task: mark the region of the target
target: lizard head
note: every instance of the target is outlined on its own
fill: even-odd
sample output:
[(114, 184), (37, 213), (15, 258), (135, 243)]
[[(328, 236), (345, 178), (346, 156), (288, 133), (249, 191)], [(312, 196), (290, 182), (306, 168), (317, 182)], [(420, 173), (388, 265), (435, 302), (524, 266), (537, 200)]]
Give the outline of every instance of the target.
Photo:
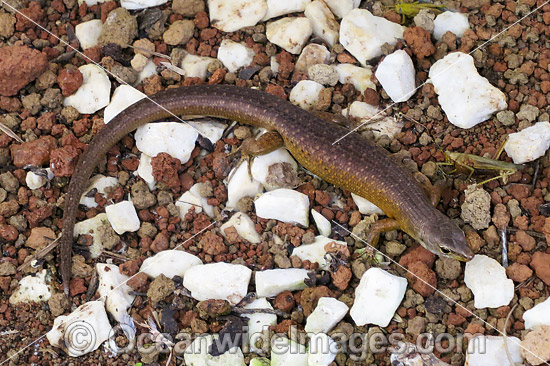
[(434, 220), (430, 220), (424, 223), (415, 237), (420, 243), (420, 244), (433, 253), (439, 256), (447, 257), (462, 261), (468, 261), (472, 259), (474, 254), (467, 241), (464, 232), (453, 222), (442, 213), (441, 216)]

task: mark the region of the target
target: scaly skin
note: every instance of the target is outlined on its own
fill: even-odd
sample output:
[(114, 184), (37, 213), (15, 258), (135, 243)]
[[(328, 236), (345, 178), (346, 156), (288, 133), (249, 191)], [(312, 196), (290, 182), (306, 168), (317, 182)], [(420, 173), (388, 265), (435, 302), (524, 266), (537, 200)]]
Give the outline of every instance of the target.
[(66, 199), (60, 243), (61, 272), (65, 290), (67, 294), (71, 272), (73, 232), (80, 198), (94, 169), (108, 150), (126, 135), (146, 123), (156, 121), (171, 116), (160, 105), (176, 115), (200, 115), (225, 118), (276, 131), (281, 135), (287, 148), (300, 164), (326, 181), (366, 198), (382, 209), (388, 216), (397, 220), (401, 229), (410, 235), (432, 252), (464, 260), (472, 259), (472, 253), (461, 230), (445, 215), (433, 207), (424, 191), (409, 173), (393, 161), (385, 150), (357, 134), (351, 134), (333, 146), (335, 140), (348, 132), (345, 128), (317, 117), (279, 98), (257, 90), (221, 85), (204, 85), (170, 89), (160, 92), (152, 97), (156, 104), (147, 99), (141, 100), (120, 113), (95, 136), (81, 157), (70, 182)]

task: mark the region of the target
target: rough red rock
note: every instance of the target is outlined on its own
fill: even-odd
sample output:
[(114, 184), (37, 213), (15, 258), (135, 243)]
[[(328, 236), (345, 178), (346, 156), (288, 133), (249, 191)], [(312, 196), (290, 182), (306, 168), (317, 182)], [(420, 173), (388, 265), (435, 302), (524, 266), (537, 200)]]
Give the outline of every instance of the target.
[(17, 168), (22, 168), (28, 165), (42, 166), (50, 161), (50, 152), (57, 146), (55, 137), (50, 136), (43, 136), (36, 140), (19, 144), (12, 144), (10, 147), (11, 155), (13, 159), (13, 163)]
[(331, 273), (331, 277), (333, 281), (334, 286), (343, 291), (348, 287), (349, 282), (352, 278), (352, 274), (351, 270), (347, 267), (343, 265), (338, 267), (336, 271)]
[(536, 275), (543, 281), (548, 285), (550, 285), (550, 254), (540, 252), (536, 252), (533, 256), (530, 265), (535, 271)]
[(43, 18), (44, 18), (45, 12), (41, 7), (39, 2), (34, 1), (30, 2), (28, 7), (20, 10), (16, 15), (17, 22), (16, 25), (16, 31), (23, 31), (27, 29), (35, 27), (35, 23), (40, 23)]
[(148, 278), (146, 274), (142, 272), (140, 272), (130, 278), (127, 283), (130, 287), (136, 291), (145, 292), (146, 292), (147, 288)]
[(79, 150), (73, 146), (69, 145), (61, 148), (56, 149), (51, 152), (50, 161), (51, 169), (55, 176), (62, 177), (70, 177), (73, 173), (75, 168), (78, 161), (79, 154)]
[(180, 186), (180, 182), (178, 172), (181, 168), (181, 163), (179, 159), (171, 157), (168, 153), (159, 153), (156, 157), (152, 158), (151, 162), (153, 171), (153, 176), (157, 182), (161, 182), (165, 184), (168, 188), (177, 188)]
[(205, 234), (201, 239), (199, 243), (199, 247), (202, 247), (203, 251), (208, 254), (213, 255), (217, 255), (227, 253), (228, 249), (224, 243), (223, 238), (219, 236), (214, 233), (209, 231), (205, 233)]
[(274, 305), (274, 308), (278, 309), (284, 312), (289, 313), (294, 308), (295, 304), (295, 300), (291, 292), (289, 291), (285, 291), (277, 295)]
[(525, 232), (521, 230), (516, 233), (515, 237), (518, 244), (526, 251), (530, 251), (534, 249), (536, 244), (536, 240)]
[(457, 326), (460, 325), (466, 321), (465, 317), (464, 317), (461, 315), (453, 313), (452, 313), (448, 315), (447, 324), (449, 325), (453, 325)]
[(36, 250), (41, 249), (51, 242), (53, 240), (55, 240), (56, 236), (52, 229), (45, 227), (36, 227), (31, 230), (31, 233), (27, 240), (25, 244), (26, 246)]
[(156, 236), (151, 245), (151, 250), (156, 253), (163, 251), (169, 248), (169, 242), (168, 238), (165, 233), (161, 232), (156, 235)]
[(47, 69), (48, 63), (46, 54), (30, 48), (26, 46), (6, 46), (0, 48), (0, 96), (12, 96), (17, 94), (19, 90), (35, 79)]
[(432, 295), (434, 293), (437, 286), (437, 278), (435, 272), (428, 267), (425, 262), (419, 260), (408, 265), (409, 272), (407, 273), (407, 277), (411, 283), (412, 288), (421, 295), (425, 297)]
[(432, 267), (435, 260), (435, 255), (423, 247), (422, 246), (418, 246), (413, 248), (401, 257), (399, 264), (405, 267), (407, 267), (412, 263), (420, 261), (426, 264), (430, 268)]
[(404, 36), (405, 40), (410, 47), (414, 54), (420, 59), (427, 57), (435, 53), (435, 47), (431, 41), (431, 36), (429, 32), (424, 29), (420, 27), (408, 27), (404, 32)]
[(72, 68), (68, 69), (61, 69), (57, 77), (57, 81), (62, 91), (63, 96), (69, 96), (73, 94), (81, 85), (83, 81), (83, 77), (80, 71), (76, 68)]
[(508, 277), (514, 281), (520, 283), (526, 280), (532, 276), (533, 272), (528, 266), (522, 264), (516, 263), (514, 263), (505, 269)]

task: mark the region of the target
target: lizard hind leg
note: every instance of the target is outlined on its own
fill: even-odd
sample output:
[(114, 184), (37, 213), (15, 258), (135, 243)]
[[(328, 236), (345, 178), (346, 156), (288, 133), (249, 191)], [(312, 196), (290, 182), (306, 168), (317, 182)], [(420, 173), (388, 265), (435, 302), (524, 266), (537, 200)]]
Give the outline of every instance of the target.
[(264, 155), (274, 151), (284, 146), (284, 140), (278, 132), (274, 131), (268, 131), (257, 138), (251, 137), (244, 140), (238, 149), (231, 153), (232, 154), (240, 150), (241, 156), (240, 160), (238, 163), (236, 169), (246, 160), (248, 164), (248, 173), (250, 178), (252, 179), (252, 175), (251, 171), (253, 159), (258, 156)]
[(354, 258), (358, 258), (364, 256), (368, 257), (372, 257), (374, 253), (374, 248), (376, 248), (379, 242), (380, 234), (386, 232), (399, 229), (400, 227), (398, 221), (392, 218), (386, 218), (378, 221), (371, 225), (365, 239), (367, 246), (361, 249), (356, 250), (353, 255)]

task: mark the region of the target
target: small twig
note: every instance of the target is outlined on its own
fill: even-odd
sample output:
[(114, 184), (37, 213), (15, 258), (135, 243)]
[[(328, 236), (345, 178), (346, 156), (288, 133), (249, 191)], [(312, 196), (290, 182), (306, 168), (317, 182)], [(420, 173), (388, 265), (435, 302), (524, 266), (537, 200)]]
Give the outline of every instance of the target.
[(53, 240), (53, 241), (43, 248), (32, 255), (26, 258), (24, 263), (20, 265), (16, 270), (21, 271), (25, 269), (35, 260), (40, 259), (44, 257), (51, 251), (55, 248), (57, 247), (59, 238), (53, 239), (45, 237), (46, 239)]
[(503, 336), (504, 346), (506, 354), (506, 355), (511, 366), (515, 366), (517, 365), (513, 360), (511, 355), (509, 351), (507, 340), (507, 330), (506, 332), (507, 325), (510, 319), (511, 315), (518, 305), (517, 303), (516, 303), (509, 312), (505, 320), (505, 321), (502, 332)]
[(160, 62), (160, 64), (167, 68), (167, 69), (176, 73), (182, 76), (185, 76), (185, 71), (182, 69), (176, 66), (175, 66), (168, 62)]
[(105, 250), (103, 250), (102, 253), (103, 254), (110, 257), (120, 260), (124, 262), (128, 261), (129, 259), (128, 257), (120, 254)]
[(7, 135), (11, 137), (21, 144), (25, 142), (7, 126), (4, 123), (0, 122), (0, 131), (4, 132)]
[(153, 55), (170, 60), (171, 60), (171, 57), (167, 55), (153, 51), (137, 46), (127, 44), (127, 46), (133, 49), (146, 53)]
[(535, 170), (533, 176), (532, 186), (532, 190), (534, 190), (536, 186), (537, 181), (540, 168), (540, 158), (536, 160)]
[(533, 236), (541, 239), (545, 239), (546, 237), (544, 234), (530, 230), (521, 230), (516, 228), (508, 227), (507, 226), (506, 230), (511, 233), (515, 233), (514, 234), (519, 231), (523, 231), (531, 236)]
[(504, 268), (508, 267), (508, 249), (507, 244), (508, 246), (507, 239), (507, 234), (506, 236), (507, 231), (506, 227), (502, 227), (504, 228), (499, 229), (502, 245), (502, 264)]

